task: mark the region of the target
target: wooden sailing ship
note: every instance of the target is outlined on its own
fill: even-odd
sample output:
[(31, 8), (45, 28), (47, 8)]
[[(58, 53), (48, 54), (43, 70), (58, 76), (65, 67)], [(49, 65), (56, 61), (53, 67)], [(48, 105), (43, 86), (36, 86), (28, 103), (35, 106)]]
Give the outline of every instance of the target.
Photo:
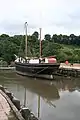
[(17, 62), (17, 59), (15, 63), (16, 67), (16, 72), (21, 75), (33, 77), (37, 77), (41, 78), (52, 79), (54, 78), (53, 75), (58, 69), (60, 65), (61, 64), (57, 63), (57, 61), (55, 57), (54, 56), (43, 58), (41, 56), (42, 56), (41, 53), (41, 29), (40, 27), (40, 58), (28, 58), (27, 55), (27, 22), (25, 23), (26, 29), (26, 34), (25, 39), (26, 37), (25, 42), (26, 42), (25, 51), (25, 56), (27, 57), (26, 61), (24, 58), (22, 61), (18, 60)]

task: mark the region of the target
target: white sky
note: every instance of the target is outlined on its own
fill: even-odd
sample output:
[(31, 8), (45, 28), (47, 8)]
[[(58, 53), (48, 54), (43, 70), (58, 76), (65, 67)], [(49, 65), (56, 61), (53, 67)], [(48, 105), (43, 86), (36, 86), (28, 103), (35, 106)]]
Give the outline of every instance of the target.
[(35, 31), (36, 29), (39, 33), (39, 29), (41, 26), (42, 30), (43, 35), (44, 34), (48, 33), (52, 35), (53, 34), (69, 34), (73, 33), (77, 35), (79, 35), (80, 33), (80, 0), (0, 0), (0, 34), (4, 33), (12, 35), (17, 34), (23, 34), (24, 32), (24, 24), (26, 20), (28, 23), (28, 33), (31, 33)]

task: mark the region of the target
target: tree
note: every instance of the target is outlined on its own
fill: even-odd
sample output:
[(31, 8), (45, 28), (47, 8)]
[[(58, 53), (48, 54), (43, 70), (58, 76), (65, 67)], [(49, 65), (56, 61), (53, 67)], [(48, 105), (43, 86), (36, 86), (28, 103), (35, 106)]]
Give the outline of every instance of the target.
[(69, 37), (66, 35), (61, 36), (63, 37), (62, 45), (63, 44), (69, 44), (70, 42), (69, 41)]
[(57, 43), (58, 43), (58, 37), (55, 33), (52, 37), (52, 40)]
[(58, 61), (61, 62), (66, 62), (64, 61), (68, 59), (68, 57), (64, 52), (60, 51), (59, 50), (59, 54), (57, 56)]
[(7, 40), (8, 41), (3, 41), (2, 44), (3, 44), (2, 55), (1, 56), (4, 60), (5, 61), (9, 64), (10, 64), (10, 62), (15, 60), (15, 58), (14, 54), (18, 54), (18, 46), (15, 44)]
[(9, 40), (19, 46), (21, 45), (21, 42), (25, 40), (25, 36), (19, 35), (14, 35), (12, 38), (11, 36)]
[(43, 56), (47, 56), (58, 55), (59, 50), (61, 47), (56, 44), (49, 42), (46, 46), (45, 48), (44, 46), (43, 52)]
[(38, 40), (36, 36), (34, 35), (32, 35), (31, 38), (32, 42), (31, 40), (32, 44), (36, 44), (34, 43)]
[(44, 37), (44, 39), (50, 41), (51, 39), (51, 35), (50, 34), (46, 34)]
[(76, 44), (76, 36), (73, 34), (71, 34), (69, 38), (71, 40), (71, 44)]
[(0, 36), (0, 40), (8, 40), (9, 39), (9, 35), (5, 34), (3, 34)]
[(34, 36), (38, 39), (39, 37), (39, 33), (36, 31), (31, 35)]

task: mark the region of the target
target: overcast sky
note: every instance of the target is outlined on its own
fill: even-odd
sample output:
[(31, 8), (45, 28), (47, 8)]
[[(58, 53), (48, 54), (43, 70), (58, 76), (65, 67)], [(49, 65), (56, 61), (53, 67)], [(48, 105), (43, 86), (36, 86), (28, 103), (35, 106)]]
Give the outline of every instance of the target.
[(42, 33), (44, 34), (48, 33), (52, 35), (53, 34), (69, 34), (73, 33), (77, 35), (79, 35), (80, 33), (80, 0), (0, 0), (0, 34), (5, 33), (12, 35), (17, 34), (24, 34), (24, 22), (27, 21), (28, 23), (28, 33), (31, 33), (36, 30), (39, 31), (40, 26), (42, 29)]

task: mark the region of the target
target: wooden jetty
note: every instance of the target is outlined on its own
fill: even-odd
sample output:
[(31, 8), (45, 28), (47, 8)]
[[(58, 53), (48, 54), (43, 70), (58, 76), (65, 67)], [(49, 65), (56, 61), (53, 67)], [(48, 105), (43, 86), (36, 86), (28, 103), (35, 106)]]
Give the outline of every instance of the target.
[(60, 65), (58, 73), (62, 75), (69, 76), (79, 77), (80, 75), (80, 64), (68, 64), (66, 65), (65, 63), (61, 63), (61, 65)]
[(0, 120), (37, 120), (39, 119), (35, 117), (33, 113), (29, 110), (29, 108), (23, 106), (22, 108), (20, 105), (20, 101), (14, 97), (12, 93), (11, 93), (6, 89), (2, 86), (0, 84)]
[[(24, 120), (24, 119), (18, 110), (11, 101), (9, 97), (0, 89), (0, 120), (7, 120), (11, 119), (18, 120)], [(0, 88), (2, 88), (3, 89), (1, 85)]]

